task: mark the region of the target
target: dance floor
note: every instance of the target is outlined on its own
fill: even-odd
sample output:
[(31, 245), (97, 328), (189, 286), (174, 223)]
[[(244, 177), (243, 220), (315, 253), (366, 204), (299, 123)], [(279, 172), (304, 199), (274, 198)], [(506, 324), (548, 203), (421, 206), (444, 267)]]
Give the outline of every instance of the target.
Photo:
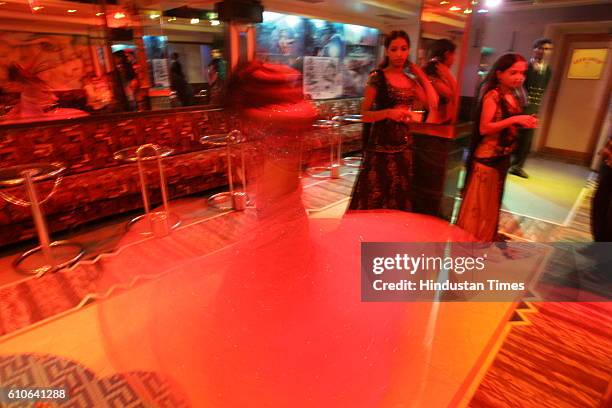
[(518, 216), (525, 216), (561, 225), (568, 225), (584, 190), (590, 171), (587, 167), (575, 165), (539, 158), (530, 158), (525, 165), (525, 169), (529, 175), (528, 180), (510, 174), (507, 179), (502, 208), (507, 211)]
[[(119, 406), (159, 406), (159, 396), (176, 402), (167, 406), (215, 407), (266, 406), (443, 407), (466, 404), (478, 386), (474, 379), (480, 378), (510, 328), (508, 322), (518, 304), (473, 302), (451, 303), (361, 303), (359, 251), (361, 241), (405, 242), (450, 240), (469, 241), (465, 233), (441, 220), (414, 214), (359, 214), (339, 220), (307, 219), (302, 209), (264, 222), (244, 212), (241, 222), (233, 212), (207, 221), (186, 226), (164, 238), (132, 243), (117, 253), (74, 268), (66, 274), (78, 275), (78, 270), (97, 271), (109, 281), (96, 283), (107, 290), (96, 297), (100, 300), (4, 337), (0, 349), (4, 385), (21, 381), (37, 386), (68, 385), (74, 406), (113, 406), (107, 401), (124, 401)], [(229, 246), (202, 225), (210, 222), (225, 223), (227, 233), (242, 237)], [(160, 393), (151, 392), (151, 381), (143, 388), (143, 375), (159, 385)]]

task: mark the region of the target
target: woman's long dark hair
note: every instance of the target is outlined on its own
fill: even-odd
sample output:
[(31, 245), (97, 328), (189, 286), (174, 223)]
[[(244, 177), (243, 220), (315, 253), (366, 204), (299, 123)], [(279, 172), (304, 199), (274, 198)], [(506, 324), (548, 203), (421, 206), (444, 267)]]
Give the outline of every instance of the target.
[(451, 41), (447, 39), (441, 39), (434, 42), (431, 48), (431, 53), (429, 61), (424, 69), (425, 73), (429, 76), (433, 76), (437, 77), (438, 75), (436, 67), (436, 63), (444, 63), (446, 57), (446, 53), (454, 53), (456, 49), (456, 45)]
[[(400, 38), (404, 39), (407, 43), (409, 48), (411, 44), (409, 36), (405, 31), (401, 30), (394, 30), (385, 36), (384, 45), (386, 51), (392, 42), (396, 39)], [(386, 55), (378, 68), (381, 69), (388, 67), (389, 63), (389, 59)], [(405, 61), (408, 62), (408, 59)]]
[[(474, 153), (482, 139), (480, 132), (480, 122), (482, 113), (483, 101), (485, 94), (499, 86), (499, 80), (497, 76), (497, 72), (504, 72), (518, 62), (526, 62), (525, 58), (519, 54), (513, 53), (507, 53), (498, 58), (493, 65), (491, 69), (480, 86), (478, 94), (477, 107), (473, 116), (473, 129), (466, 165), (467, 172), (465, 180), (467, 185), (471, 171)], [(505, 118), (510, 115), (504, 99), (501, 100), (502, 116)], [(524, 93), (518, 95), (521, 105), (524, 105)], [(505, 134), (507, 129), (501, 132)]]

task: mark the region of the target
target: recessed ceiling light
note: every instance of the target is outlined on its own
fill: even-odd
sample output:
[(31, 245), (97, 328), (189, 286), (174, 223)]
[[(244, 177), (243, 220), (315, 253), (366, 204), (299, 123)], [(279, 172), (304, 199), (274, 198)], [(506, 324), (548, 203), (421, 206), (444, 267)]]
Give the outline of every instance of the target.
[(450, 3), (450, 1), (445, 0), (441, 0), (439, 4), (441, 5), (445, 5)]
[(166, 21), (171, 22), (175, 21), (178, 19), (175, 17), (171, 17)]
[(122, 12), (117, 12), (114, 14), (114, 18), (117, 19), (122, 19), (126, 17), (126, 15)]
[(453, 6), (448, 9), (451, 11), (460, 11), (461, 9), (462, 8), (455, 6)]
[(75, 9), (68, 9), (67, 12), (70, 13), (74, 13), (78, 11)]
[(473, 12), (472, 9), (468, 9), (470, 8), (466, 9), (462, 12), (465, 14), (471, 14)]
[(104, 13), (102, 12), (97, 12), (95, 15), (99, 17), (100, 16), (104, 15)]
[(486, 13), (489, 11), (486, 9), (480, 9), (479, 8), (478, 13)]
[(149, 17), (151, 19), (156, 19), (160, 17), (160, 14), (150, 14)]
[(492, 8), (497, 7), (501, 4), (501, 0), (486, 0), (485, 3), (488, 8)]
[(44, 6), (35, 6), (33, 7), (32, 8), (33, 11), (38, 11), (44, 9)]

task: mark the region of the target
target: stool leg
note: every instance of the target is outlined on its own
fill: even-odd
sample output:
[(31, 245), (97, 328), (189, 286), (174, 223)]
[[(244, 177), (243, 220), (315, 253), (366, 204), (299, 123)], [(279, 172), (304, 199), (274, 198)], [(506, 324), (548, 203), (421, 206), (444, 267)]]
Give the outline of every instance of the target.
[(227, 158), (228, 176), (228, 180), (229, 186), (230, 196), (233, 196), (234, 191), (233, 180), (232, 168), (231, 149), (231, 143), (228, 142), (227, 147)]
[(342, 135), (339, 129), (336, 131), (338, 142), (338, 164), (340, 167), (343, 163), (342, 154)]
[(168, 199), (167, 185), (163, 168), (162, 161), (161, 157), (158, 157), (158, 168), (160, 180), (160, 185), (164, 210), (166, 214), (165, 221), (166, 227), (166, 231), (170, 231), (170, 212), (169, 208)]
[(246, 174), (245, 159), (245, 155), (244, 146), (242, 142), (240, 145), (241, 165), (241, 173), (243, 189), (244, 192), (247, 193), (247, 185)]
[[(50, 248), (51, 243), (45, 220), (40, 207), (38, 197), (32, 178), (32, 174), (28, 171), (25, 172), (26, 188), (27, 194), (31, 204), (32, 213), (40, 243), (41, 250), (48, 264), (52, 269), (56, 269), (56, 263)], [(43, 270), (44, 273), (47, 270)]]
[(139, 156), (137, 161), (142, 195), (145, 214), (145, 219), (146, 217), (149, 227), (149, 231), (152, 232), (153, 228), (150, 211), (150, 206), (149, 202), (145, 176), (142, 161)]

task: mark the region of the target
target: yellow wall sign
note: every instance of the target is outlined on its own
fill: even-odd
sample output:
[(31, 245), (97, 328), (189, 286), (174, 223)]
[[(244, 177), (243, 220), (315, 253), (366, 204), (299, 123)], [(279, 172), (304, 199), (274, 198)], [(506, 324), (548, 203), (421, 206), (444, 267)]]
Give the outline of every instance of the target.
[(608, 48), (604, 48), (600, 49), (574, 49), (572, 56), (568, 73), (568, 79), (599, 79), (603, 71), (605, 65), (608, 52)]

